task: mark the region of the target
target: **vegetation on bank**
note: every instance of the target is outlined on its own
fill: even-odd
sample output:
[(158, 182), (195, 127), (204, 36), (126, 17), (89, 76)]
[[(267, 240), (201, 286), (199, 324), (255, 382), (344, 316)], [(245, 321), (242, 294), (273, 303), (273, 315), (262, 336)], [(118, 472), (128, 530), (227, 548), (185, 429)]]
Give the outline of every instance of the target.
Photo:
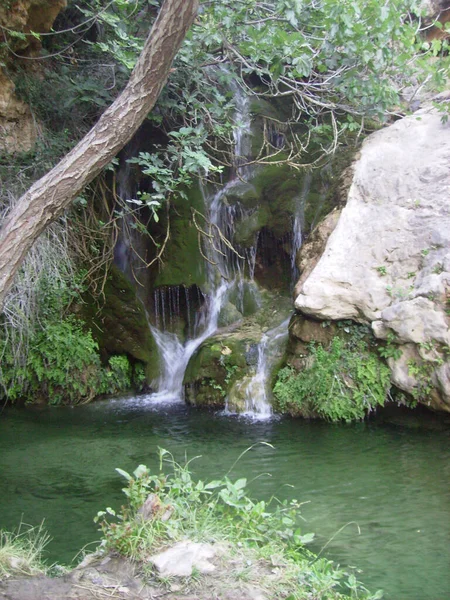
[[(100, 525), (104, 538), (102, 545), (104, 552), (116, 552), (140, 564), (144, 577), (151, 581), (159, 578), (148, 564), (148, 557), (173, 545), (178, 541), (189, 540), (194, 542), (223, 543), (225, 550), (225, 564), (232, 558), (242, 558), (242, 572), (235, 567), (226, 569), (227, 586), (236, 586), (244, 582), (253, 584), (273, 597), (300, 600), (309, 597), (319, 600), (336, 600), (350, 597), (371, 600), (383, 597), (381, 593), (371, 595), (352, 573), (307, 550), (306, 544), (313, 540), (314, 534), (304, 533), (300, 527), (300, 503), (296, 500), (279, 502), (275, 497), (266, 502), (253, 500), (247, 493), (247, 479), (232, 480), (228, 474), (222, 479), (208, 482), (194, 479), (190, 467), (190, 462), (183, 466), (177, 463), (168, 451), (160, 449), (160, 470), (165, 462), (169, 467), (169, 473), (153, 473), (141, 464), (131, 475), (117, 468), (127, 482), (124, 492), (128, 501), (117, 514), (111, 507), (98, 513), (96, 520)], [(202, 586), (202, 577), (198, 576), (197, 586)]]
[[(0, 332), (0, 399), (13, 403), (20, 401), (31, 403), (47, 402), (54, 405), (83, 403), (103, 394), (114, 394), (133, 388), (140, 389), (145, 381), (144, 371), (140, 363), (132, 365), (125, 354), (112, 356), (102, 364), (98, 345), (82, 319), (70, 312), (71, 301), (80, 300), (80, 293), (73, 272), (69, 269), (62, 278), (60, 271), (51, 278), (45, 267), (38, 272), (30, 270), (21, 274), (16, 285), (16, 294), (9, 297)], [(31, 283), (24, 280), (31, 273)], [(39, 249), (35, 255), (39, 258)]]
[(277, 411), (295, 416), (317, 417), (336, 422), (341, 421), (350, 422), (362, 419), (378, 406), (383, 406), (387, 400), (390, 387), (390, 369), (369, 346), (366, 340), (351, 336), (348, 340), (335, 335), (328, 347), (312, 342), (309, 346), (309, 355), (305, 362), (304, 369), (298, 372), (291, 366), (286, 366), (280, 370), (274, 387), (275, 407)]
[[(382, 592), (371, 594), (356, 578), (354, 573), (310, 551), (305, 546), (315, 538), (313, 534), (303, 532), (300, 527), (300, 503), (296, 500), (282, 501), (272, 498), (267, 502), (253, 500), (248, 494), (247, 480), (243, 478), (233, 481), (228, 474), (221, 479), (207, 482), (195, 480), (191, 471), (191, 460), (184, 465), (178, 464), (167, 450), (159, 449), (160, 473), (153, 473), (142, 464), (132, 474), (116, 469), (126, 481), (125, 493), (127, 500), (118, 512), (109, 507), (95, 518), (104, 537), (96, 553), (97, 557), (105, 554), (124, 557), (135, 566), (135, 575), (144, 584), (163, 593), (171, 592), (174, 598), (188, 591), (205, 600), (225, 590), (254, 588), (271, 598), (282, 598), (286, 600), (303, 600), (310, 597), (316, 600), (344, 600), (349, 598), (363, 600), (380, 600)], [(30, 529), (13, 535), (0, 532), (0, 581), (12, 576), (57, 575), (66, 571), (53, 566), (49, 569), (42, 560), (42, 552), (48, 539), (41, 530)], [(149, 561), (149, 557), (174, 546), (177, 542), (186, 540), (217, 545), (220, 550), (214, 560), (217, 568), (211, 579), (194, 569), (190, 576), (176, 578), (160, 576)], [(163, 462), (168, 469), (167, 473), (162, 472)]]
[(47, 533), (43, 530), (42, 526), (36, 528), (21, 524), (16, 532), (8, 532), (0, 530), (0, 581), (11, 576), (29, 576), (42, 575), (48, 572), (48, 568), (45, 564), (43, 554), (45, 547), (50, 539)]

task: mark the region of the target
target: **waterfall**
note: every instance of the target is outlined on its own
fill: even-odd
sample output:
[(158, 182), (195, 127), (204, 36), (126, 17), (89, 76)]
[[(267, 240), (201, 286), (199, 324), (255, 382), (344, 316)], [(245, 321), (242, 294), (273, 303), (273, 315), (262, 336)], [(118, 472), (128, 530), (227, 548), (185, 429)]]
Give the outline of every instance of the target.
[(292, 283), (294, 286), (298, 278), (299, 274), (296, 262), (298, 252), (302, 244), (302, 228), (304, 220), (304, 210), (305, 204), (311, 189), (312, 177), (312, 172), (307, 172), (304, 177), (301, 190), (298, 198), (293, 225), (293, 236), (291, 258), (291, 271)]
[(177, 335), (169, 331), (165, 331), (151, 325), (150, 327), (160, 354), (161, 368), (161, 373), (157, 383), (158, 392), (151, 395), (150, 399), (156, 402), (162, 402), (166, 403), (180, 401), (183, 396), (183, 379), (189, 360), (199, 346), (216, 331), (219, 315), (227, 289), (227, 283), (223, 280), (214, 292), (206, 299), (207, 307), (205, 313), (207, 317), (195, 333), (193, 338), (183, 343)]
[[(150, 326), (160, 356), (160, 376), (151, 384), (157, 391), (146, 398), (151, 402), (169, 403), (183, 400), (183, 378), (190, 359), (203, 342), (217, 331), (221, 311), (231, 295), (238, 312), (243, 312), (246, 281), (253, 279), (255, 268), (259, 233), (255, 234), (253, 242), (249, 247), (233, 249), (227, 241), (233, 241), (236, 225), (252, 215), (254, 208), (247, 208), (236, 199), (240, 193), (251, 186), (251, 180), (255, 173), (255, 166), (246, 164), (251, 157), (251, 126), (250, 99), (235, 81), (231, 80), (229, 85), (233, 93), (235, 106), (234, 149), (230, 178), (225, 185), (213, 187), (199, 184), (203, 195), (207, 219), (212, 226), (212, 239), (205, 240), (207, 291), (205, 295), (197, 288), (198, 298), (191, 294), (191, 290), (183, 286), (168, 286), (154, 290), (154, 321)], [(244, 400), (244, 406), (240, 409), (247, 415), (256, 418), (269, 418), (272, 414), (269, 389), (271, 367), (288, 335), (288, 319), (263, 334), (257, 348), (257, 365), (253, 376), (248, 376), (235, 384), (235, 390)], [(310, 190), (312, 175), (306, 173), (298, 196), (297, 209), (293, 221), (293, 237), (285, 240), (286, 245), (292, 242), (291, 269), (293, 280), (296, 276), (295, 256), (302, 242), (301, 231), (303, 220), (304, 204)], [(128, 247), (118, 247), (118, 259), (130, 260)], [(284, 143), (281, 134), (277, 138), (277, 146)], [(128, 256), (119, 256), (122, 251)], [(231, 404), (227, 398), (228, 409)], [(184, 331), (180, 333), (180, 324)]]
[[(207, 275), (209, 292), (193, 327), (192, 338), (183, 342), (177, 334), (167, 329), (172, 317), (164, 313), (165, 301), (155, 302), (156, 325), (152, 325), (151, 329), (159, 351), (161, 367), (161, 373), (156, 385), (158, 392), (150, 396), (152, 401), (169, 402), (183, 400), (183, 379), (189, 360), (199, 346), (217, 330), (219, 315), (229, 292), (232, 287), (243, 282), (246, 264), (251, 275), (253, 275), (256, 255), (256, 246), (245, 251), (244, 256), (240, 256), (226, 245), (216, 231), (214, 235), (214, 242), (207, 250), (208, 258), (213, 264), (207, 263)], [(251, 153), (251, 124), (249, 99), (236, 82), (231, 81), (230, 86), (235, 98), (234, 160), (233, 177), (224, 187), (209, 194), (202, 186), (203, 195), (210, 223), (216, 226), (228, 240), (233, 238), (234, 225), (241, 209), (237, 206), (230, 206), (223, 201), (228, 191), (248, 180), (253, 171), (244, 165)], [(191, 318), (187, 309), (187, 319)]]
[(233, 412), (233, 407), (230, 401), (230, 396), (239, 397), (243, 398), (244, 404), (243, 416), (249, 416), (256, 419), (262, 420), (271, 418), (273, 412), (270, 400), (270, 392), (269, 387), (271, 371), (271, 367), (276, 356), (287, 340), (289, 317), (277, 326), (263, 334), (262, 338), (257, 349), (258, 353), (258, 357), (255, 374), (244, 378), (236, 383), (227, 400), (225, 411), (229, 413)]
[[(269, 388), (271, 369), (276, 352), (285, 342), (288, 336), (289, 317), (280, 324), (263, 335), (257, 348), (258, 356), (256, 370), (254, 376), (247, 376), (237, 382), (227, 398), (225, 412), (233, 412), (233, 403), (238, 399), (244, 399), (244, 410), (240, 414), (258, 419), (269, 419), (272, 415), (272, 407)], [(302, 243), (302, 227), (304, 219), (304, 207), (311, 189), (312, 173), (305, 173), (300, 192), (297, 198), (297, 204), (293, 223), (291, 261), (291, 276), (293, 286), (298, 276), (298, 270), (296, 264), (296, 257)]]

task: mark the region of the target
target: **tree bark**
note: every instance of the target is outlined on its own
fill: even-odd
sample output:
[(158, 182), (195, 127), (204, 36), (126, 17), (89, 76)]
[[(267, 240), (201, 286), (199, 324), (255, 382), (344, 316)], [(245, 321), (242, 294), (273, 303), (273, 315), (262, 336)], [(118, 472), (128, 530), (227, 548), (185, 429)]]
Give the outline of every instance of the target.
[(127, 85), (121, 94), (103, 114), (93, 128), (53, 169), (39, 180), (20, 198), (7, 217), (0, 231), (0, 312), (3, 306), (4, 299), (27, 252), (46, 226), (58, 217), (79, 194), (117, 154), (132, 137), (153, 107), (167, 79), (174, 58), (197, 12), (199, 0), (165, 0)]

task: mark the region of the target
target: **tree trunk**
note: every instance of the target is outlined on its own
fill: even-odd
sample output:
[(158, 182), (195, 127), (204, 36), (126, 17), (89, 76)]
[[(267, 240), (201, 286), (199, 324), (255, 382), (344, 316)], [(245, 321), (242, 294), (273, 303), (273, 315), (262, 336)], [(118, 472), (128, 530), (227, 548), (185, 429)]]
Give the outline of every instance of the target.
[(96, 124), (82, 140), (47, 174), (39, 180), (20, 198), (7, 217), (0, 232), (0, 312), (3, 306), (4, 299), (27, 252), (46, 226), (60, 215), (74, 199), (117, 154), (132, 137), (153, 107), (166, 81), (174, 58), (197, 12), (199, 0), (165, 0), (127, 85), (122, 93), (104, 113)]

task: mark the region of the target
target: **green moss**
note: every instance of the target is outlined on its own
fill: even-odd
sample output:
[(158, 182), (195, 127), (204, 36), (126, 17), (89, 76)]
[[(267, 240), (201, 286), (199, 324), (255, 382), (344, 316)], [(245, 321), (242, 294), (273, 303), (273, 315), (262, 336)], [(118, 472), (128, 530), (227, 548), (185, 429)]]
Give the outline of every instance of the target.
[(223, 408), (225, 404), (225, 399), (229, 390), (237, 379), (244, 376), (247, 366), (245, 357), (248, 344), (245, 340), (235, 339), (230, 335), (219, 338), (214, 338), (205, 342), (191, 359), (185, 374), (184, 382), (186, 391), (186, 398), (187, 402), (196, 406), (212, 408)]
[(196, 284), (200, 287), (204, 286), (206, 281), (205, 262), (200, 252), (198, 231), (193, 222), (191, 208), (194, 208), (203, 214), (205, 210), (203, 197), (200, 188), (196, 186), (187, 191), (188, 198), (176, 197), (171, 201), (170, 218), (170, 236), (163, 257), (163, 263), (159, 265), (159, 270), (154, 281), (154, 287), (166, 285), (182, 285), (189, 286)]
[(146, 380), (150, 381), (158, 375), (159, 369), (159, 360), (156, 345), (150, 331), (145, 311), (141, 303), (138, 299), (132, 285), (125, 276), (116, 266), (112, 264), (106, 283), (104, 291), (104, 302), (100, 307), (89, 297), (85, 298), (86, 302), (81, 308), (81, 312), (88, 325), (92, 330), (94, 338), (98, 343), (103, 358), (116, 354), (125, 354), (145, 364)]
[(227, 191), (226, 196), (226, 201), (230, 204), (234, 204), (240, 202), (244, 206), (250, 208), (257, 206), (260, 200), (260, 197), (256, 189), (253, 184), (247, 183), (242, 182), (232, 187)]
[(254, 245), (254, 238), (255, 234), (268, 225), (270, 217), (270, 210), (265, 206), (261, 206), (248, 217), (241, 221), (236, 227), (234, 239), (237, 244), (246, 247)]

